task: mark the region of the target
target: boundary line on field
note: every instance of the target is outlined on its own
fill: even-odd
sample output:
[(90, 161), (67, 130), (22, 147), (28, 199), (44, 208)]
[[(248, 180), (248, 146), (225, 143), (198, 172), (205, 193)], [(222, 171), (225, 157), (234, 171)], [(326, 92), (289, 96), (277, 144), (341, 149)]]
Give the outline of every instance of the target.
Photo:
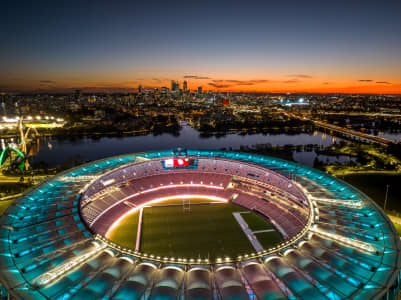
[(273, 232), (277, 230), (273, 229), (264, 229), (266, 230), (261, 230), (253, 231), (254, 234), (259, 233), (269, 232)]
[(139, 251), (141, 238), (141, 231), (143, 215), (143, 207), (141, 207), (140, 210), (139, 218), (138, 223), (137, 231), (136, 242), (135, 251)]
[(249, 240), (253, 247), (257, 252), (263, 251), (263, 247), (258, 240), (255, 235), (249, 227), (247, 223), (243, 218), (239, 212), (236, 212), (232, 214), (236, 220), (239, 224), (241, 228)]

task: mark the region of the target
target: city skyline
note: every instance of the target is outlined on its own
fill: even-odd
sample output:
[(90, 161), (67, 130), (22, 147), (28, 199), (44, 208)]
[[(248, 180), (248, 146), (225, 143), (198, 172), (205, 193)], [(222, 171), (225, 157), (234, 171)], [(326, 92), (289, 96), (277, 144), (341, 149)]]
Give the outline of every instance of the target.
[(309, 0), (301, 6), (294, 3), (272, 3), (255, 1), (245, 4), (236, 1), (198, 4), (178, 1), (167, 3), (160, 1), (151, 4), (120, 1), (110, 3), (106, 1), (72, 1), (60, 3), (45, 1), (32, 3), (28, 1), (8, 2), (0, 13), (2, 40), (0, 70), (0, 92), (66, 92), (76, 89), (91, 92), (135, 92), (140, 83), (145, 89), (170, 85), (170, 80), (188, 81), (188, 88), (193, 90), (202, 85), (203, 90), (242, 92), (368, 93), (401, 94), (401, 21), (397, 14), (401, 7), (400, 1), (389, 1), (381, 5), (373, 1), (341, 1), (334, 3), (323, 3)]

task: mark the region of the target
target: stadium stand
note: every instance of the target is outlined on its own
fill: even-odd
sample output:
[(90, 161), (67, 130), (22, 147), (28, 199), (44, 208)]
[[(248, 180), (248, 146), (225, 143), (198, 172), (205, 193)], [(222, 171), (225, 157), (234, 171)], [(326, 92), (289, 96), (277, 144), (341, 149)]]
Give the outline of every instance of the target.
[[(189, 150), (183, 151), (198, 164), (192, 168), (163, 168), (162, 161), (174, 158), (175, 152), (170, 150), (132, 154), (95, 161), (61, 173), (19, 197), (0, 218), (0, 280), (12, 298), (21, 299), (248, 299), (394, 299), (400, 284), (400, 239), (391, 222), (379, 207), (363, 193), (339, 180), (319, 171), (275, 158), (246, 153), (219, 151)], [(286, 238), (281, 244), (257, 253), (214, 261), (191, 259), (185, 260), (147, 255), (124, 248), (109, 241), (103, 236), (112, 222), (134, 207), (145, 204), (153, 199), (183, 193), (190, 193), (219, 196), (264, 215)]]

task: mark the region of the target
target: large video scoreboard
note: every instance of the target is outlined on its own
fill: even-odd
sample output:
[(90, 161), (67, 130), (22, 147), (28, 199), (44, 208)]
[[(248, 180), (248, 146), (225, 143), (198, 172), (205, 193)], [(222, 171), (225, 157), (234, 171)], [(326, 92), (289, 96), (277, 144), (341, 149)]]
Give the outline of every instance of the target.
[(163, 169), (196, 169), (198, 164), (197, 159), (189, 158), (185, 157), (181, 157), (177, 158), (176, 157), (168, 159), (161, 161), (161, 162), (163, 166)]

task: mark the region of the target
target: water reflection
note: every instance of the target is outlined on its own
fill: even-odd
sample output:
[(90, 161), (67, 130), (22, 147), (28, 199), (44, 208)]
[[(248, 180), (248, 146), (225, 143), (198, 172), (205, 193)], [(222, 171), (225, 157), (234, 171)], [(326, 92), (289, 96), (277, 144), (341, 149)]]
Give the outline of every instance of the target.
[[(38, 150), (34, 157), (35, 162), (43, 161), (52, 167), (64, 163), (72, 158), (78, 158), (82, 161), (93, 160), (115, 155), (137, 152), (167, 149), (171, 149), (177, 146), (199, 149), (217, 149), (238, 150), (242, 146), (252, 146), (258, 144), (269, 144), (278, 146), (291, 145), (311, 145), (328, 146), (343, 139), (341, 139), (316, 131), (310, 134), (305, 133), (297, 134), (257, 134), (245, 135), (237, 133), (229, 134), (217, 137), (213, 136), (205, 137), (200, 135), (200, 133), (189, 126), (184, 126), (179, 135), (175, 136), (168, 134), (122, 137), (81, 138), (61, 139), (41, 139), (38, 145)], [(315, 152), (299, 152), (294, 154), (294, 159), (298, 162), (312, 166)]]

